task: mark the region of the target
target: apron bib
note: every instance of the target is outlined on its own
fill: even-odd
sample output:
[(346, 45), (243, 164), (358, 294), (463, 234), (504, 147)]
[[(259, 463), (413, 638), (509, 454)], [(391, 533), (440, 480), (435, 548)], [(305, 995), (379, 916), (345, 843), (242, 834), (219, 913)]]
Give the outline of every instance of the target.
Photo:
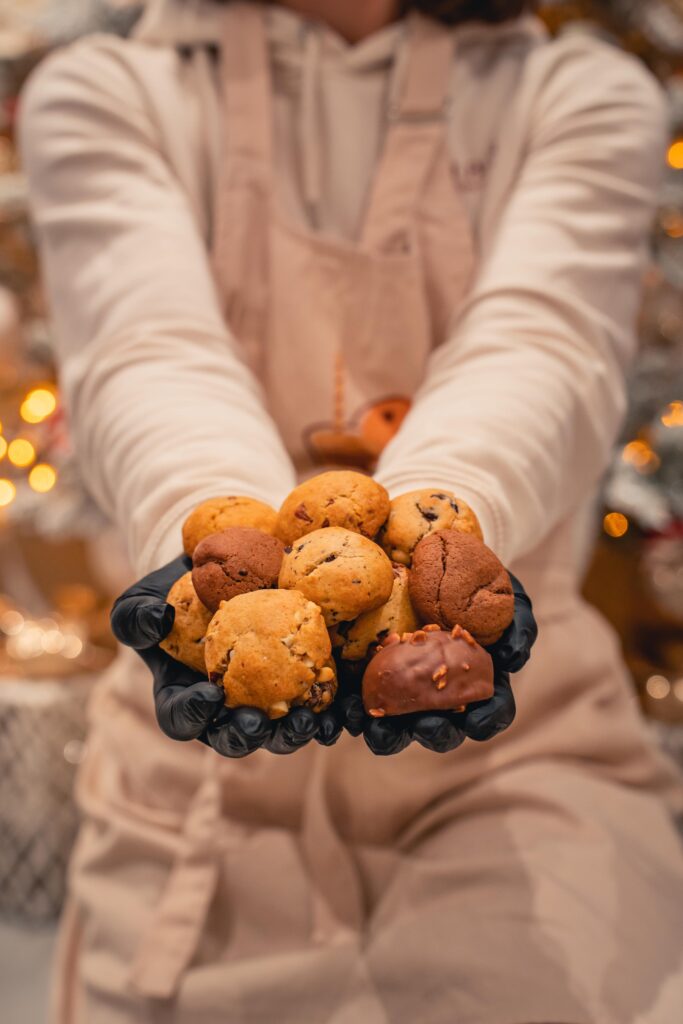
[(384, 148), (367, 203), (359, 238), (351, 243), (330, 239), (289, 222), (278, 206), (272, 148), (272, 92), (264, 14), (257, 5), (231, 4), (227, 10), (223, 44), (224, 150), (216, 201), (213, 264), (226, 320), (240, 343), (245, 359), (264, 386), (267, 404), (298, 470), (304, 473), (324, 465), (371, 467), (398, 428), (423, 377), (429, 353), (443, 338), (471, 279), (474, 259), (470, 222), (450, 171), (446, 134), (447, 97), (453, 58), (453, 38), (449, 32), (420, 16), (409, 19), (406, 36), (407, 54), (396, 102), (388, 109)]

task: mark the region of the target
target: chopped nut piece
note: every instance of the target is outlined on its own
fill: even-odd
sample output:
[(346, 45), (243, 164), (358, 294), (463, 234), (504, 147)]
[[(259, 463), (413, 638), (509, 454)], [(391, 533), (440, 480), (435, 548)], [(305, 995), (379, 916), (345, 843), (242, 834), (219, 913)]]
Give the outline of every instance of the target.
[(437, 690), (444, 690), (447, 684), (447, 679), (443, 678), (437, 682), (436, 686)]
[(320, 671), (318, 675), (318, 682), (322, 683), (330, 681), (334, 678), (334, 672), (332, 668), (328, 666), (324, 666)]
[(378, 708), (374, 708), (369, 710), (369, 714), (373, 717), (378, 718), (385, 717), (386, 713), (384, 709)]
[(401, 638), (397, 632), (391, 633), (383, 639), (380, 646), (384, 647), (392, 645), (400, 642)]
[(453, 710), (457, 713), (461, 713), (465, 711), (466, 709), (466, 705), (461, 705), (457, 707)]
[(413, 644), (421, 644), (427, 642), (427, 633), (423, 630), (416, 630), (412, 635), (410, 642)]
[(410, 641), (412, 634), (409, 632), (405, 632), (401, 634), (400, 638), (400, 642), (402, 643)]
[(424, 626), (423, 629), (424, 632), (432, 632), (439, 631), (442, 629), (438, 624), (432, 623)]
[(281, 717), (289, 712), (290, 708), (289, 702), (284, 701), (278, 701), (271, 705), (270, 709), (271, 717)]
[(448, 668), (447, 664), (443, 663), (434, 671), (432, 677), (433, 681), (437, 682), (447, 676), (448, 672)]

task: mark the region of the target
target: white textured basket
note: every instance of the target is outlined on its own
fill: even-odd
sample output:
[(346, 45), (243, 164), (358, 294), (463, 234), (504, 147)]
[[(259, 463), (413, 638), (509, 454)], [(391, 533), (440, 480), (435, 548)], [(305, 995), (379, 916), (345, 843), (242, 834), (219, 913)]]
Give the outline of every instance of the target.
[(92, 683), (91, 678), (30, 680), (0, 677), (0, 914), (37, 921), (51, 918), (59, 912), (64, 896), (67, 863), (77, 826), (77, 816), (72, 794), (75, 771), (84, 749), (86, 706)]

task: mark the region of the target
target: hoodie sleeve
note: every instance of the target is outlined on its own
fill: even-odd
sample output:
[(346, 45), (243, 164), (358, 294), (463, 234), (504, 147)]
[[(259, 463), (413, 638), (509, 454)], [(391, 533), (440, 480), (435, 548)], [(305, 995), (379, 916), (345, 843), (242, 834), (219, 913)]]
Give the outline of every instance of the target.
[(195, 503), (220, 493), (241, 493), (277, 505), (294, 485), (294, 471), (274, 425), (265, 410), (258, 384), (244, 365), (222, 318), (202, 236), (187, 196), (165, 158), (141, 89), (111, 44), (90, 39), (56, 55), (37, 69), (23, 97), (19, 132), (53, 323), (62, 386), (72, 435), (87, 486), (101, 507), (125, 531), (133, 561), (142, 573), (176, 555), (180, 546), (180, 523)]
[(575, 41), (550, 45), (555, 55), (523, 130), (526, 137), (522, 166), (489, 240), (484, 240), (477, 279), (447, 341), (435, 351), (409, 416), (381, 459), (377, 477), (394, 494), (434, 484), (452, 489), (476, 508), (487, 541), (508, 564), (532, 550), (545, 535), (584, 500), (605, 469), (626, 407), (625, 373), (635, 348), (635, 328), (647, 242), (663, 160), (666, 130), (663, 99), (653, 79), (635, 61), (600, 43)]

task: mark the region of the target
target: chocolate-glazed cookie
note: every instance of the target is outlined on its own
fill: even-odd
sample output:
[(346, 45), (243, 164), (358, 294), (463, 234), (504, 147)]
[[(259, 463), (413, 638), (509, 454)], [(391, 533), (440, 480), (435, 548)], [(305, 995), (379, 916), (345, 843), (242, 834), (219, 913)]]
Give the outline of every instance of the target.
[(340, 527), (371, 538), (375, 536), (386, 519), (389, 512), (389, 498), (386, 490), (369, 476), (351, 471), (329, 471), (308, 479), (295, 488), (283, 503), (277, 517), (276, 534), (285, 544), (291, 545), (298, 539), (319, 529), (330, 527)]
[(383, 644), (367, 666), (362, 683), (363, 704), (373, 718), (422, 711), (462, 710), (470, 703), (488, 699), (493, 696), (493, 664), (490, 655), (460, 626), (449, 633), (431, 623), (427, 628), (402, 635), (392, 634)]
[(331, 527), (316, 531), (301, 538), (290, 548), (286, 549), (279, 578), (279, 588), (298, 590), (321, 608), (328, 626), (355, 619), (358, 615), (378, 607), (388, 600), (392, 590), (394, 579), (391, 563), (380, 547), (360, 534), (341, 528)]
[(205, 643), (205, 656), (209, 679), (224, 687), (226, 704), (231, 707), (246, 706), (262, 708), (271, 718), (283, 717), (294, 706), (306, 706), (317, 712), (324, 710), (333, 700), (337, 687), (336, 671), (331, 656), (331, 643), (319, 608), (297, 591), (262, 590), (240, 595), (221, 606), (210, 622)]
[(422, 622), (438, 623), (442, 628), (448, 629), (458, 624), (470, 632), (478, 642), (485, 646), (493, 644), (511, 623), (514, 612), (514, 599), (511, 582), (508, 574), (495, 554), (478, 537), (453, 530), (443, 530), (429, 535), (419, 542), (414, 552), (409, 586), (412, 603)]
[(434, 488), (408, 492), (393, 499), (387, 520), (380, 534), (378, 541), (392, 560), (409, 566), (416, 546), (422, 538), (433, 532), (444, 529), (455, 529), (482, 538), (482, 532), (476, 516), (468, 504), (449, 491)]
[(175, 614), (173, 626), (169, 634), (161, 641), (159, 646), (174, 659), (201, 673), (206, 673), (204, 653), (205, 637), (212, 615), (201, 602), (194, 589), (191, 572), (187, 572), (174, 583), (167, 597), (167, 602), (175, 608)]
[(208, 499), (196, 507), (186, 519), (182, 529), (183, 546), (186, 554), (192, 557), (197, 544), (204, 538), (232, 527), (240, 526), (258, 529), (269, 534), (274, 534), (277, 515), (274, 509), (259, 500), (244, 496), (233, 495)]
[(205, 538), (196, 546), (193, 557), (192, 579), (197, 594), (204, 605), (212, 612), (217, 611), (222, 601), (227, 601), (238, 595), (256, 590), (276, 587), (284, 550), (282, 543), (276, 538), (259, 530), (243, 527), (234, 527)]

